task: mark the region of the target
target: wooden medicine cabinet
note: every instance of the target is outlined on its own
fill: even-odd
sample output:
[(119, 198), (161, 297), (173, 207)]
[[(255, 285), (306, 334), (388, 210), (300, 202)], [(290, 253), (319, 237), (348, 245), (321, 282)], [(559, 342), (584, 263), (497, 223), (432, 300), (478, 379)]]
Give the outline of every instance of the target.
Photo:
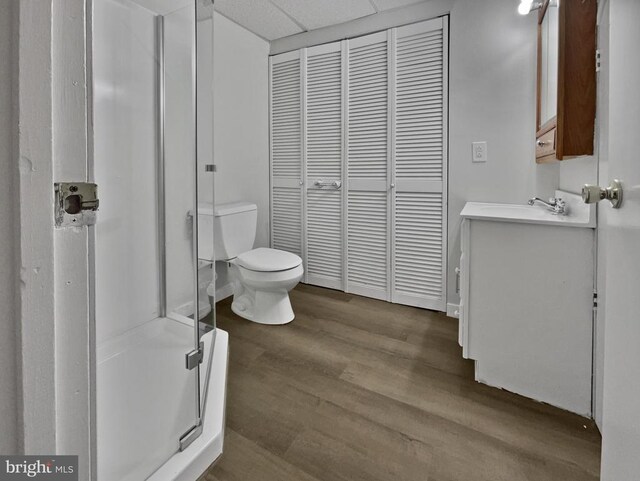
[(593, 154), (596, 105), (596, 31), (597, 9), (596, 0), (544, 0), (539, 10), (538, 27), (537, 86), (536, 160), (539, 164), (579, 156)]

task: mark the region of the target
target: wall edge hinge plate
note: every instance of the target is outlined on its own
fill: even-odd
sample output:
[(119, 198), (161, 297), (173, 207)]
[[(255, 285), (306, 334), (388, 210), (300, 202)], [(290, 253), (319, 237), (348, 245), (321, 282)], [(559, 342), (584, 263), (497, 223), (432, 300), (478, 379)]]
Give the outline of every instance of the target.
[(192, 370), (202, 363), (204, 354), (204, 343), (200, 342), (198, 348), (191, 351), (185, 355), (186, 363), (186, 367), (188, 370)]
[(596, 49), (595, 57), (596, 67), (596, 72), (600, 72), (601, 68), (601, 51), (600, 49)]
[(179, 439), (179, 443), (180, 451), (184, 451), (191, 444), (201, 435), (203, 431), (203, 427), (200, 421), (199, 424), (192, 427)]
[(97, 184), (85, 182), (54, 182), (55, 202), (54, 211), (56, 227), (73, 227), (94, 225), (96, 222), (96, 213), (99, 207), (98, 190)]

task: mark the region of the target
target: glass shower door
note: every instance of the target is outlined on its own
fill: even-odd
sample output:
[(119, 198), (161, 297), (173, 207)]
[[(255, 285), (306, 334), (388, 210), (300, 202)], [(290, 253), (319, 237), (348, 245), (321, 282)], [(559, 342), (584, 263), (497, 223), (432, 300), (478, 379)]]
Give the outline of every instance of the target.
[(196, 74), (196, 14), (194, 1), (122, 0), (93, 0), (92, 56), (93, 86), (94, 169), (101, 202), (95, 232), (95, 297), (97, 384), (96, 388), (98, 481), (138, 481), (145, 479), (198, 436), (201, 416), (199, 366), (197, 219)]

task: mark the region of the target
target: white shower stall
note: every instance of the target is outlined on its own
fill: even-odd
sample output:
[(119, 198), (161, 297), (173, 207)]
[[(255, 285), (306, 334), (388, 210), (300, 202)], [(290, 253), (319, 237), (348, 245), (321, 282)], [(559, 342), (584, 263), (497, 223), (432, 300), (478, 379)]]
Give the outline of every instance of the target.
[(94, 177), (99, 189), (100, 208), (95, 229), (95, 270), (97, 479), (101, 481), (194, 480), (218, 457), (222, 450), (227, 354), (227, 334), (215, 328), (215, 311), (206, 324), (200, 321), (203, 308), (214, 302), (199, 288), (203, 275), (213, 276), (210, 262), (199, 260), (197, 245), (197, 217), (198, 187), (208, 178), (213, 190), (213, 176), (198, 167), (211, 162), (205, 136), (198, 141), (198, 115), (211, 115), (212, 105), (196, 98), (211, 82), (212, 44), (198, 52), (198, 41), (212, 43), (212, 2), (141, 0), (92, 0), (92, 38)]

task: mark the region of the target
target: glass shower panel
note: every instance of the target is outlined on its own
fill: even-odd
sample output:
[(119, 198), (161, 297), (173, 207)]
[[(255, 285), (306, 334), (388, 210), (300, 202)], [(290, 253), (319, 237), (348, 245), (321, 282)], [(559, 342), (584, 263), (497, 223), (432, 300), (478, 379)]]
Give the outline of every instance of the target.
[[(199, 370), (198, 365), (197, 223), (196, 138), (195, 88), (196, 84), (195, 1), (123, 0), (93, 0), (92, 51), (93, 88), (94, 170), (101, 201), (95, 232), (95, 301), (97, 360), (97, 455), (99, 481), (138, 481), (147, 478), (183, 447), (200, 422)], [(187, 367), (190, 352), (196, 360), (193, 370)]]
[[(214, 119), (213, 98), (213, 37), (214, 25), (212, 0), (196, 0), (196, 110), (197, 126), (198, 204), (213, 204), (214, 196), (213, 123)], [(205, 423), (208, 387), (212, 377), (214, 349), (216, 343), (215, 280), (215, 264), (212, 258), (203, 258), (212, 251), (213, 243), (213, 226), (204, 224), (200, 226), (200, 239), (205, 239), (209, 247), (202, 249), (199, 267), (200, 337), (203, 343), (203, 362), (200, 366), (201, 386), (201, 423)]]
[[(214, 120), (213, 97), (213, 4), (212, 0), (197, 0), (196, 45), (196, 71), (197, 83), (196, 100), (198, 176), (198, 204), (214, 204), (214, 193), (213, 124)], [(215, 278), (213, 260), (202, 258), (201, 263), (201, 284), (200, 293), (202, 309), (215, 306), (215, 290), (212, 285)], [(215, 308), (208, 315), (202, 316), (201, 321), (207, 325), (202, 326), (201, 332), (215, 328)], [(200, 237), (213, 244), (213, 230)], [(212, 250), (208, 248), (201, 254), (205, 255)]]
[(163, 56), (163, 76), (161, 83), (163, 94), (160, 100), (164, 115), (163, 130), (161, 134), (163, 142), (163, 171), (164, 229), (166, 269), (166, 306), (168, 317), (184, 325), (184, 342), (189, 343), (187, 327), (191, 336), (191, 345), (186, 357), (186, 369), (191, 373), (184, 378), (184, 393), (193, 388), (193, 396), (188, 402), (193, 403), (196, 415), (189, 430), (184, 433), (180, 441), (180, 449), (186, 448), (200, 433), (200, 376), (199, 364), (202, 354), (199, 339), (200, 295), (198, 288), (198, 273), (197, 232), (198, 228), (197, 205), (197, 130), (196, 107), (196, 12), (195, 1), (191, 1), (159, 18)]

